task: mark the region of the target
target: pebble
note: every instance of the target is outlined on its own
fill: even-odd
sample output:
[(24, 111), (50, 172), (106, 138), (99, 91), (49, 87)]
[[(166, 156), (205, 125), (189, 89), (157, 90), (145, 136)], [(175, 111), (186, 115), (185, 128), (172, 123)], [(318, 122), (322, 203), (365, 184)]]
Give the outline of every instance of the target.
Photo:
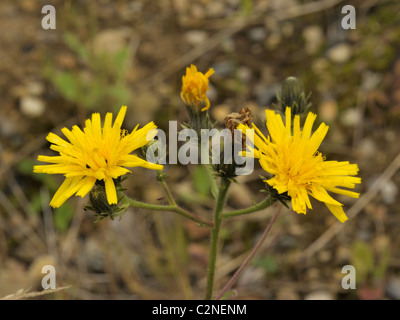
[(393, 299), (400, 300), (400, 280), (397, 278), (391, 278), (389, 280), (385, 290), (388, 297)]
[(208, 36), (207, 32), (200, 30), (190, 30), (185, 33), (185, 40), (190, 44), (194, 46), (203, 42), (208, 38)]
[(329, 123), (334, 122), (337, 117), (338, 113), (338, 105), (336, 100), (334, 99), (330, 99), (322, 101), (318, 107), (319, 115), (322, 121), (325, 121)]
[(333, 294), (327, 291), (322, 290), (320, 291), (315, 291), (308, 294), (303, 298), (306, 300), (334, 300)]
[(344, 111), (343, 112), (341, 118), (341, 123), (346, 126), (349, 127), (356, 127), (361, 124), (362, 118), (362, 116), (360, 110), (356, 108), (351, 108)]
[(234, 69), (234, 65), (233, 65), (232, 61), (226, 60), (224, 61), (218, 62), (212, 65), (213, 68), (216, 74), (223, 77), (231, 77), (233, 73)]
[(28, 95), (23, 97), (22, 97), (20, 101), (20, 108), (22, 113), (27, 116), (33, 118), (40, 117), (38, 116), (44, 115), (43, 114), (45, 110), (45, 103), (40, 98)]
[(96, 241), (90, 238), (88, 238), (88, 239), (85, 243), (84, 252), (82, 252), (83, 257), (86, 261), (89, 270), (96, 272), (102, 272), (104, 269), (104, 260), (100, 246)]
[(18, 131), (17, 122), (13, 119), (6, 116), (3, 116), (0, 120), (0, 136), (3, 136), (7, 138), (11, 137), (14, 135), (18, 134)]
[(340, 43), (329, 49), (326, 54), (327, 56), (332, 62), (337, 63), (343, 63), (349, 60), (352, 54), (352, 47), (348, 44), (344, 43)]
[(278, 289), (278, 290), (276, 294), (276, 300), (300, 300), (300, 295), (294, 290), (296, 289), (288, 288), (287, 288)]
[(391, 180), (390, 179), (387, 183), (382, 186), (380, 191), (384, 202), (387, 204), (393, 204), (397, 199), (398, 192), (398, 188), (396, 184)]
[[(380, 191), (381, 197), (382, 195), (383, 200), (386, 204), (390, 204), (394, 203), (397, 199), (398, 189), (397, 185), (391, 180), (388, 180), (385, 184), (381, 186)], [(370, 189), (376, 182), (379, 177), (379, 175), (375, 175), (371, 177), (370, 177), (367, 183), (367, 188)]]
[(250, 29), (247, 34), (249, 39), (256, 42), (263, 41), (266, 37), (267, 36), (266, 29), (263, 27), (257, 27)]
[(263, 282), (265, 282), (265, 272), (262, 268), (250, 266), (248, 266), (245, 270), (241, 276), (238, 281), (238, 286), (248, 286), (257, 285)]
[(305, 40), (305, 50), (308, 54), (312, 55), (312, 54), (316, 53), (321, 46), (324, 40), (324, 35), (323, 31), (321, 27), (317, 25), (313, 25), (306, 27), (303, 31), (303, 36)]
[(362, 73), (362, 82), (361, 86), (365, 91), (369, 91), (377, 87), (378, 85), (382, 80), (382, 74), (374, 72), (368, 70)]
[(251, 69), (245, 66), (242, 66), (238, 68), (237, 73), (238, 78), (244, 83), (248, 83), (252, 80), (253, 76), (252, 71)]
[(357, 149), (357, 153), (360, 158), (368, 160), (374, 158), (375, 155), (378, 150), (377, 146), (374, 140), (368, 137), (362, 139), (360, 143), (358, 144)]

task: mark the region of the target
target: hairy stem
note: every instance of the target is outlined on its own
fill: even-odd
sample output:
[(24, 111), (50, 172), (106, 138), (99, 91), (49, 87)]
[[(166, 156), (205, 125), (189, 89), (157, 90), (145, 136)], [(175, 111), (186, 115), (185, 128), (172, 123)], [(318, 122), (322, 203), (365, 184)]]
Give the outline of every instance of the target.
[(224, 206), (227, 193), (230, 185), (230, 181), (228, 179), (222, 178), (221, 183), (218, 194), (216, 207), (214, 215), (214, 226), (211, 232), (210, 246), (209, 257), (209, 261), (207, 275), (207, 282), (206, 295), (205, 300), (211, 300), (212, 296), (214, 281), (216, 262), (218, 247), (219, 233), (222, 219), (221, 214)]
[(262, 210), (270, 206), (275, 203), (277, 199), (273, 197), (267, 197), (267, 198), (258, 203), (251, 207), (243, 209), (233, 211), (221, 214), (222, 218), (230, 218), (235, 216), (247, 214)]
[(159, 205), (146, 203), (142, 202), (132, 199), (125, 195), (121, 201), (133, 207), (155, 211), (163, 211), (174, 212), (194, 222), (198, 223), (203, 226), (209, 229), (213, 229), (213, 223), (202, 219), (198, 217), (186, 210), (176, 205)]
[(174, 198), (173, 197), (170, 191), (168, 186), (164, 180), (160, 180), (162, 181), (159, 181), (166, 195), (168, 201), (171, 206), (176, 206), (177, 208), (177, 205)]
[(203, 164), (203, 166), (206, 172), (210, 186), (211, 190), (211, 193), (214, 199), (217, 199), (218, 195), (218, 187), (214, 176), (213, 169), (211, 164)]

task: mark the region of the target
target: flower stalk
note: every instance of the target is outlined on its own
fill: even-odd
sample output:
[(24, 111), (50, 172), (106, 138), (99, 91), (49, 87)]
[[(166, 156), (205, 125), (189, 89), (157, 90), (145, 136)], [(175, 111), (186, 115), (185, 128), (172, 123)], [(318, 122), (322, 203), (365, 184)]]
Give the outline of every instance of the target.
[(223, 219), (228, 218), (232, 218), (236, 216), (248, 214), (263, 210), (275, 203), (277, 200), (277, 198), (270, 196), (260, 202), (251, 207), (232, 211), (224, 213), (223, 212), (221, 216)]
[(208, 266), (207, 277), (206, 300), (211, 300), (212, 296), (214, 281), (216, 263), (218, 247), (219, 238), (219, 234), (222, 220), (221, 214), (225, 203), (227, 193), (231, 182), (228, 179), (222, 178), (219, 190), (214, 216), (214, 226), (211, 232), (210, 244), (209, 255), (209, 262)]
[(193, 214), (186, 210), (176, 205), (163, 205), (151, 204), (135, 200), (125, 195), (124, 196), (121, 201), (121, 202), (130, 206), (141, 209), (145, 209), (153, 211), (157, 211), (174, 212), (190, 220), (199, 224), (199, 225), (209, 229), (213, 229), (213, 223), (202, 219)]

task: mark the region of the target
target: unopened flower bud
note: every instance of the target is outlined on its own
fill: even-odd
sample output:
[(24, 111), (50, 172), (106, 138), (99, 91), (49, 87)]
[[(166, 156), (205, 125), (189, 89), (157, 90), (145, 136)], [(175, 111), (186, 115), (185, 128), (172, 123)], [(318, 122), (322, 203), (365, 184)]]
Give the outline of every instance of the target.
[[(128, 206), (121, 205), (121, 207), (116, 204), (108, 204), (107, 197), (104, 183), (101, 181), (97, 181), (95, 185), (92, 189), (89, 194), (89, 202), (85, 209), (85, 210), (89, 210), (93, 211), (98, 218), (97, 221), (99, 221), (109, 216), (112, 220), (115, 216), (124, 214)], [(118, 178), (113, 181), (116, 183), (117, 190), (121, 192), (122, 188), (120, 184), (122, 179)]]
[(311, 106), (309, 100), (311, 93), (306, 96), (302, 85), (299, 79), (295, 77), (291, 76), (285, 79), (282, 84), (282, 90), (281, 95), (277, 94), (278, 105), (283, 114), (287, 108), (285, 107), (290, 107), (292, 116), (299, 115), (301, 116), (306, 114)]

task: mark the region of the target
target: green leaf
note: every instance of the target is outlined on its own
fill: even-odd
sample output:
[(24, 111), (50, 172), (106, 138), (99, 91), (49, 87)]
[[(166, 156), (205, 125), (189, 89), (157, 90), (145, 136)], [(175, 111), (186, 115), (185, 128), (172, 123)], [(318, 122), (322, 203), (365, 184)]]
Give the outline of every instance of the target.
[(73, 102), (76, 102), (79, 96), (79, 88), (78, 86), (79, 80), (77, 76), (71, 73), (67, 72), (64, 72), (53, 75), (54, 79), (52, 79), (52, 81), (55, 86), (60, 92), (63, 96), (64, 96), (69, 100)]
[(64, 41), (69, 48), (78, 54), (78, 55), (82, 60), (86, 62), (90, 61), (88, 51), (84, 44), (79, 40), (77, 36), (72, 33), (67, 32), (64, 37)]

